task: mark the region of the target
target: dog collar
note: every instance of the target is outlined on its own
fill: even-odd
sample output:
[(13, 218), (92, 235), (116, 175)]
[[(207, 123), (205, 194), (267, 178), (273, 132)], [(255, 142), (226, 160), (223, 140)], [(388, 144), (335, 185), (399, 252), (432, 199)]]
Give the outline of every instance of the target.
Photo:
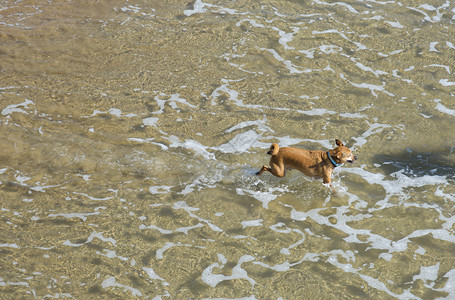
[(341, 166), (341, 164), (336, 163), (332, 158), (328, 150), (327, 154), (329, 158), (329, 159), (335, 168), (336, 167)]

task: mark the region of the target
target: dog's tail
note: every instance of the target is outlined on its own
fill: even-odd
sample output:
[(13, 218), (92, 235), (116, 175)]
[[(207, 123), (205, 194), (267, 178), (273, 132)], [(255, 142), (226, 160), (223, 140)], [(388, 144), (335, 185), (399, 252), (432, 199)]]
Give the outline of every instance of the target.
[(270, 148), (270, 150), (266, 153), (269, 155), (277, 155), (279, 151), (279, 145), (277, 143), (273, 143)]

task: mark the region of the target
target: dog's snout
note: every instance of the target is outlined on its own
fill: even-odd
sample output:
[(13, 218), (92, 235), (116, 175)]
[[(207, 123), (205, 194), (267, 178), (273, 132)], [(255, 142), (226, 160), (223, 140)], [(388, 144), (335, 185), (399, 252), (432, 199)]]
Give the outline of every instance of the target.
[(351, 158), (347, 160), (347, 162), (352, 163), (354, 163), (357, 159), (357, 155), (351, 154), (350, 157)]

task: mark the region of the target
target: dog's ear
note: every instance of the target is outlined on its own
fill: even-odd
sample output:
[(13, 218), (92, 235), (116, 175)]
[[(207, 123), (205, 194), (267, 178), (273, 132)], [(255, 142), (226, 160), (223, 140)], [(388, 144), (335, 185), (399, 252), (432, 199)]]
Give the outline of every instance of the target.
[(336, 145), (341, 146), (339, 147), (343, 146), (343, 144), (340, 140), (336, 139), (336, 141), (335, 139)]

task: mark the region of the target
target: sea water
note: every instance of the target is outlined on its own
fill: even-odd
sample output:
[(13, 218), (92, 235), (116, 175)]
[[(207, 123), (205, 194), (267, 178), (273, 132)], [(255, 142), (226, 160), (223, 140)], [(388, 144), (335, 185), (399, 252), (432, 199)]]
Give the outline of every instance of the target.
[[(0, 254), (0, 290), (3, 298), (62, 298), (241, 299), (427, 299), (455, 297), (455, 200), (454, 173), (455, 161), (454, 100), (455, 8), (451, 2), (353, 1), (127, 1), (100, 2), (32, 1), (3, 1), (0, 6)], [(293, 170), (283, 179), (268, 174), (254, 175), (270, 158), (265, 154), (271, 143), (315, 150), (333, 149), (336, 138), (342, 140), (359, 158), (356, 163), (335, 168), (332, 185), (336, 191)]]

